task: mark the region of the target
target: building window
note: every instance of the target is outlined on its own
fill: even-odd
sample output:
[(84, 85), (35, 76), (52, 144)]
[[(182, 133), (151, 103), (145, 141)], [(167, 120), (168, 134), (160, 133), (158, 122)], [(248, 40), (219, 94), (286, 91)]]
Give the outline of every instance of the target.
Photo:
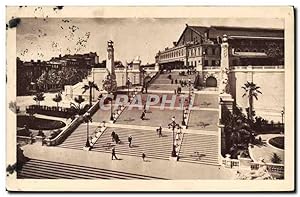
[(194, 66), (197, 66), (197, 61), (195, 61), (194, 64)]
[(206, 56), (208, 54), (208, 50), (209, 49), (205, 48), (204, 53)]
[(191, 61), (190, 65), (193, 66), (193, 62)]
[(208, 53), (208, 55), (212, 55), (212, 48), (209, 47), (207, 51)]
[(214, 60), (212, 60), (212, 66), (215, 66), (216, 65), (216, 61)]
[(237, 66), (237, 60), (233, 59), (235, 60), (232, 60), (232, 62), (233, 66)]
[(208, 60), (204, 60), (204, 66), (208, 66)]

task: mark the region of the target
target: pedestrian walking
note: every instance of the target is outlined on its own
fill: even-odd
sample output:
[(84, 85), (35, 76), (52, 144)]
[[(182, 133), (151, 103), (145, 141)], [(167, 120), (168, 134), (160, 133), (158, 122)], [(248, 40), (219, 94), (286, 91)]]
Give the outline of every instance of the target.
[(177, 93), (175, 88), (174, 91), (175, 96)]
[(112, 143), (115, 139), (115, 135), (116, 135), (114, 131), (111, 133), (112, 141)]
[(146, 157), (145, 153), (142, 153), (142, 158), (144, 162)]
[(128, 139), (130, 149), (132, 146), (131, 147), (132, 141), (132, 136), (129, 136)]
[(141, 120), (144, 120), (145, 116), (145, 111), (143, 111), (141, 117), (140, 116)]
[(118, 160), (117, 155), (116, 157), (115, 147), (113, 147), (112, 150), (112, 161), (115, 157), (116, 160)]
[(161, 125), (158, 129), (158, 133), (159, 137), (162, 137), (162, 129)]
[(119, 145), (120, 141), (118, 134), (115, 134), (115, 141), (117, 145), (118, 143)]

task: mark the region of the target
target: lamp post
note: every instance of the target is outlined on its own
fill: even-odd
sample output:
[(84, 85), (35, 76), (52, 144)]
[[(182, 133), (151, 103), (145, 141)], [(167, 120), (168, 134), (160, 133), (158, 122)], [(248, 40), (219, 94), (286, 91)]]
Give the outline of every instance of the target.
[(128, 87), (127, 93), (128, 98), (129, 96), (129, 88), (130, 82), (131, 84), (129, 77), (127, 80), (127, 89)]
[[(185, 103), (181, 102), (183, 112), (182, 117), (182, 125), (185, 126), (186, 125), (185, 122), (185, 113), (184, 104)], [(183, 99), (182, 97), (181, 99)]]
[(142, 68), (142, 86), (143, 88), (145, 84), (144, 80), (145, 78), (144, 73), (145, 75), (145, 70), (146, 69)]
[(282, 133), (284, 130), (284, 126), (283, 117), (285, 112), (284, 111), (284, 107), (282, 111), (281, 111), (282, 125)]
[(191, 79), (189, 77), (188, 81), (189, 87), (189, 103), (190, 105), (190, 101), (191, 97), (190, 99), (191, 95), (190, 96), (191, 92)]
[(113, 98), (111, 98), (111, 103), (110, 101), (111, 108), (110, 106), (111, 110), (111, 114), (110, 119), (112, 122), (114, 120), (113, 116), (112, 105)]
[(84, 120), (87, 124), (87, 136), (86, 147), (90, 147), (89, 136), (89, 122), (93, 121), (92, 120), (89, 112), (88, 112), (84, 115), (83, 119), (84, 117)]
[(175, 145), (174, 132), (175, 128), (181, 129), (180, 128), (179, 123), (178, 125), (175, 121), (175, 116), (173, 116), (171, 120), (172, 120), (172, 122), (168, 124), (169, 129), (172, 128), (172, 135), (173, 133), (172, 140), (172, 151), (171, 156), (173, 157), (177, 157), (176, 149)]

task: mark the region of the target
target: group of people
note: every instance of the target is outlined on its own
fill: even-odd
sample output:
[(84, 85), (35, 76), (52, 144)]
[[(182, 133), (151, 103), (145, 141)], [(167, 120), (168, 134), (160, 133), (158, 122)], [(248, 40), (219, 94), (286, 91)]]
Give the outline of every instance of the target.
[[(112, 137), (112, 141), (115, 141), (117, 145), (118, 144), (120, 143), (120, 140), (117, 134), (113, 131), (111, 135)], [(119, 160), (117, 156), (116, 155), (116, 151), (115, 147), (116, 146), (112, 147), (111, 152), (112, 150), (111, 155), (112, 153), (111, 158), (113, 161), (114, 159)], [(132, 141), (133, 139), (131, 135), (128, 138), (128, 144), (129, 148), (132, 148)], [(143, 161), (145, 161), (146, 155), (145, 153), (142, 153), (142, 157)]]
[(180, 79), (181, 80), (174, 79), (176, 80), (171, 79), (171, 84), (175, 84), (173, 83), (178, 84), (180, 84), (181, 87), (184, 87), (189, 85), (189, 84), (188, 80)]
[(121, 139), (120, 141), (118, 134), (114, 133), (116, 132), (114, 131), (111, 133), (112, 141), (113, 142), (117, 143), (115, 144), (120, 144), (121, 143)]

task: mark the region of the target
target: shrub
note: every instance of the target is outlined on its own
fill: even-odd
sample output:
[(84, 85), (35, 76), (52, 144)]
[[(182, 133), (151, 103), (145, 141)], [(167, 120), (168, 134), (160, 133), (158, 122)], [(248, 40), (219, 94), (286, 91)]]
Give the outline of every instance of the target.
[(43, 131), (41, 130), (39, 130), (37, 136), (45, 137), (45, 135)]
[(278, 164), (282, 162), (282, 159), (275, 153), (273, 153), (273, 155), (271, 159), (272, 163)]

